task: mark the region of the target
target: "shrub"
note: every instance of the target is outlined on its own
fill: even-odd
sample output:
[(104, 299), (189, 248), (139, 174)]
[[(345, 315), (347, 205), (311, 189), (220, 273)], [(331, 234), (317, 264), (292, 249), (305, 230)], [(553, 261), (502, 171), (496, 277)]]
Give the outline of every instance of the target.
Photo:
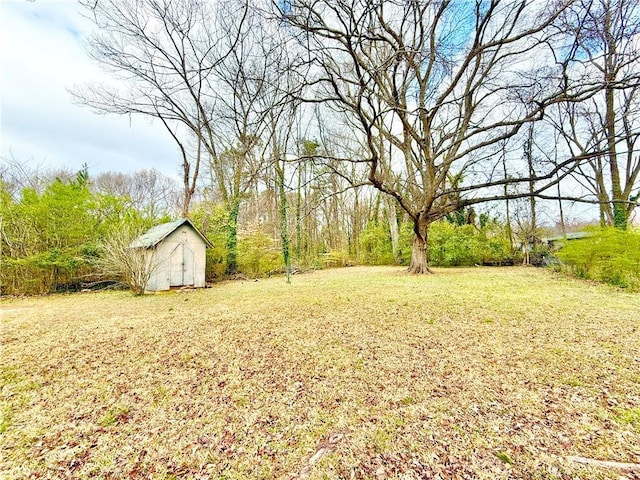
[(448, 221), (440, 221), (432, 224), (429, 231), (429, 259), (433, 265), (442, 266), (469, 266), (480, 262), (481, 258), (479, 244), (479, 239), (476, 233), (476, 228), (472, 225), (457, 225)]
[(640, 290), (640, 230), (623, 230), (612, 228), (592, 230), (593, 235), (587, 238), (569, 241), (557, 253), (558, 258), (563, 262), (563, 269), (567, 272), (576, 276), (600, 281), (625, 288)]
[(369, 222), (364, 230), (361, 234), (359, 240), (359, 262), (369, 265), (389, 265), (394, 263), (391, 239), (388, 225), (379, 223)]
[(411, 260), (413, 244), (413, 239), (414, 235), (413, 226), (410, 222), (405, 222), (401, 224), (399, 235), (399, 250), (398, 254), (399, 260), (402, 265), (409, 265)]
[(0, 182), (0, 253), (2, 265), (0, 272), (0, 293), (5, 294), (32, 294), (79, 289), (82, 283), (96, 275), (95, 266), (99, 253), (97, 246), (112, 229), (123, 223), (141, 225), (144, 221), (126, 203), (124, 199), (111, 196), (92, 193), (87, 182), (86, 171), (80, 171), (75, 180), (53, 180), (40, 192), (32, 188), (24, 188), (14, 199)]
[[(429, 263), (433, 266), (470, 266), (478, 264), (489, 264), (493, 265), (512, 264), (514, 260), (514, 255), (504, 226), (495, 220), (485, 218), (480, 227), (470, 224), (459, 224), (446, 220), (437, 221), (430, 225), (428, 236), (428, 245)], [(413, 237), (413, 226), (409, 223), (404, 223), (400, 231), (400, 259), (403, 264), (408, 264), (411, 260)]]
[(483, 226), (478, 234), (479, 238), (479, 244), (478, 244), (480, 259), (480, 263), (486, 265), (510, 265), (514, 263), (516, 255), (513, 251), (506, 227), (496, 221), (490, 221)]
[(238, 264), (240, 271), (252, 278), (263, 276), (271, 272), (281, 269), (282, 263), (280, 253), (276, 247), (272, 238), (260, 231), (256, 231), (241, 239), (238, 243)]
[(227, 267), (227, 257), (228, 253), (227, 246), (228, 215), (222, 204), (213, 205), (201, 204), (195, 206), (191, 213), (190, 218), (203, 234), (208, 238), (212, 245), (206, 252), (206, 268), (205, 273), (207, 281), (218, 281), (224, 278)]
[(352, 265), (348, 252), (341, 250), (331, 250), (331, 251), (324, 253), (319, 254), (319, 256), (314, 268), (319, 269), (339, 267), (346, 267)]
[(131, 248), (131, 243), (142, 232), (138, 229), (123, 225), (121, 228), (115, 229), (106, 237), (101, 246), (101, 255), (97, 261), (97, 265), (103, 275), (126, 284), (135, 295), (142, 295), (149, 280), (157, 267), (155, 260), (155, 249), (139, 248)]

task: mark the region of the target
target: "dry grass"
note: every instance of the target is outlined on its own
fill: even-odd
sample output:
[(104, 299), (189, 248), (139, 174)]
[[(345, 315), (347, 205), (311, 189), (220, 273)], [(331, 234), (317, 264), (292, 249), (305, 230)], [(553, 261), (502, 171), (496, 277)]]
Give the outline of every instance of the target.
[(6, 478), (214, 478), (219, 479), (458, 478), (619, 479), (621, 472), (568, 462), (568, 455), (623, 462), (640, 462), (640, 295), (562, 278), (538, 269), (440, 269), (435, 276), (412, 277), (395, 268), (349, 268), (297, 276), (289, 286), (280, 278), (254, 282), (231, 282), (206, 290), (134, 298), (119, 292), (2, 301), (2, 475)]

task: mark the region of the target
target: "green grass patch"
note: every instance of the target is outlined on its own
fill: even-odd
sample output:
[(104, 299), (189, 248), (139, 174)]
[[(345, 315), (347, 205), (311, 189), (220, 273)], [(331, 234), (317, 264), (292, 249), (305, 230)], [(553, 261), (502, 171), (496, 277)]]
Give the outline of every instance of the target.
[(119, 405), (119, 406), (110, 407), (105, 413), (98, 424), (103, 427), (108, 427), (123, 423), (127, 421), (130, 411), (130, 407), (126, 406)]
[(13, 418), (13, 413), (11, 407), (7, 404), (0, 406), (0, 433), (3, 433), (11, 426)]
[(497, 454), (496, 452), (496, 457), (504, 463), (507, 464), (511, 465), (514, 463), (510, 456), (507, 454), (503, 452), (498, 452)]
[(631, 408), (619, 408), (615, 409), (614, 414), (614, 418), (620, 423), (631, 425), (636, 431), (640, 431), (640, 407), (635, 407)]

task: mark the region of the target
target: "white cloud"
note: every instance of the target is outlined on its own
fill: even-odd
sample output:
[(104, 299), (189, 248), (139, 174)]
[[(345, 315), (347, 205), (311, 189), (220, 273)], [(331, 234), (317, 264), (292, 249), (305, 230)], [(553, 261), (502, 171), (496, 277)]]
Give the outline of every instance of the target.
[(175, 176), (181, 166), (178, 150), (160, 126), (138, 118), (109, 117), (96, 115), (86, 108), (74, 104), (67, 90), (75, 85), (105, 77), (99, 68), (91, 63), (84, 51), (82, 42), (93, 26), (79, 13), (77, 1), (22, 1), (0, 2), (0, 51), (2, 119), (2, 156), (13, 156), (22, 161), (44, 162), (50, 166), (77, 169), (86, 161), (92, 173), (109, 170), (126, 171), (155, 167), (169, 175)]

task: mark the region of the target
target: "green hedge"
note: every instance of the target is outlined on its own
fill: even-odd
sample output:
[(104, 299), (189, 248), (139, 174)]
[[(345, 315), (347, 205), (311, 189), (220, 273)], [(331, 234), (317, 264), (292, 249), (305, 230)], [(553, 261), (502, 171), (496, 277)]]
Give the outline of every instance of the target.
[(394, 263), (390, 231), (388, 223), (379, 223), (369, 222), (359, 237), (359, 255), (358, 262), (367, 265), (390, 265)]
[[(449, 267), (483, 265), (508, 265), (518, 261), (510, 245), (505, 226), (494, 220), (487, 220), (479, 227), (469, 224), (459, 225), (447, 220), (443, 220), (432, 223), (429, 228), (428, 235), (428, 250), (429, 262), (431, 266)], [(408, 264), (411, 260), (413, 236), (413, 229), (411, 224), (405, 223), (401, 230), (400, 240), (401, 260), (403, 264)]]
[(583, 239), (568, 241), (557, 253), (558, 258), (563, 262), (562, 269), (567, 272), (581, 278), (596, 280), (636, 291), (640, 290), (640, 230), (635, 229), (623, 230), (612, 228), (591, 230), (592, 235)]
[(90, 190), (86, 171), (81, 170), (75, 179), (64, 181), (55, 178), (41, 193), (32, 188), (24, 188), (15, 199), (0, 180), (0, 294), (18, 295), (25, 294), (37, 294), (81, 288), (82, 283), (99, 277), (101, 272), (95, 267), (95, 261), (99, 254), (99, 245), (107, 233), (125, 224), (142, 227), (150, 224), (128, 205), (124, 198), (94, 193)]

